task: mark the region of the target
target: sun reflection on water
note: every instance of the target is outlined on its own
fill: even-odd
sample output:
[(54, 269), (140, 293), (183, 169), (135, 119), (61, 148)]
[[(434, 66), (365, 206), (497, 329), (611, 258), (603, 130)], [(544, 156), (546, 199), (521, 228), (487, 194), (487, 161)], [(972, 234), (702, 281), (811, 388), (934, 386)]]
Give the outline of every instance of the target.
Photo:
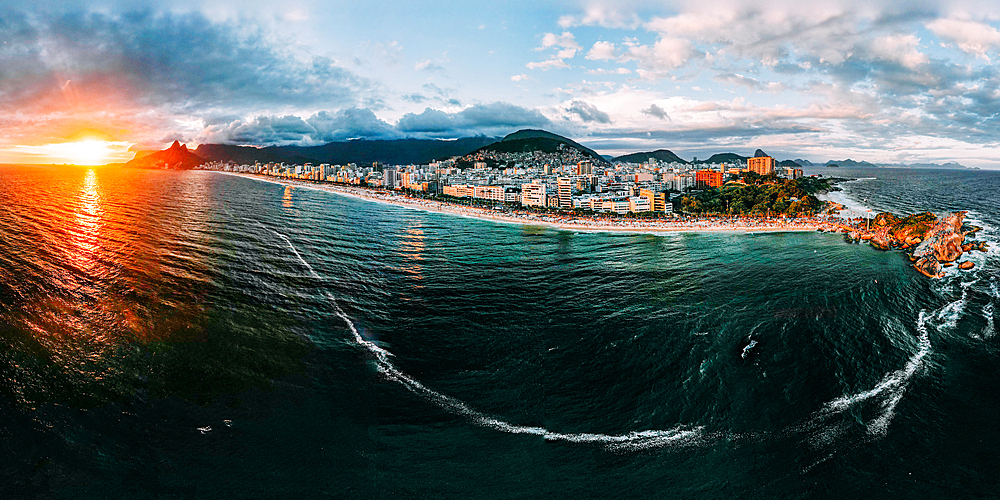
[(99, 249), (99, 234), (103, 224), (103, 210), (101, 204), (101, 195), (97, 175), (94, 169), (89, 169), (85, 177), (77, 199), (75, 215), (75, 236), (72, 240), (73, 249), (70, 253), (70, 259), (81, 268), (88, 269), (94, 265), (96, 254)]
[(415, 280), (423, 280), (421, 263), (424, 259), (423, 254), (425, 250), (425, 241), (426, 237), (418, 221), (405, 230), (405, 234), (400, 238), (400, 242), (403, 258), (410, 264), (401, 267), (401, 270), (408, 274)]

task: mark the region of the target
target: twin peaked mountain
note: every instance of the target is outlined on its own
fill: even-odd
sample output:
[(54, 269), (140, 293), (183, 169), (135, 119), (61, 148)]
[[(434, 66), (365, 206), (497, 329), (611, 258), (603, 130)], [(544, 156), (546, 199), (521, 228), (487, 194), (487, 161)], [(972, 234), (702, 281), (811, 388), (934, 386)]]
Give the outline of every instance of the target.
[[(554, 153), (563, 148), (571, 148), (598, 164), (613, 162), (644, 163), (651, 159), (668, 162), (703, 164), (746, 162), (747, 157), (731, 153), (716, 154), (706, 159), (686, 161), (665, 148), (650, 152), (634, 153), (613, 158), (604, 156), (567, 138), (547, 131), (526, 129), (512, 133), (501, 139), (480, 136), (449, 140), (427, 139), (371, 140), (354, 140), (334, 142), (319, 146), (278, 146), (260, 147), (217, 144), (202, 144), (192, 152), (176, 141), (166, 150), (152, 153), (138, 152), (133, 160), (126, 163), (126, 167), (162, 169), (190, 169), (205, 162), (234, 162), (240, 164), (266, 163), (369, 164), (376, 162), (387, 164), (425, 164), (438, 159), (461, 157), (468, 163), (478, 153), (488, 152), (507, 153), (524, 153), (529, 152)], [(803, 160), (779, 162), (783, 166), (815, 165)], [(965, 168), (957, 164), (945, 164), (943, 168)], [(753, 156), (766, 156), (759, 148)], [(866, 162), (858, 166), (876, 166)], [(938, 165), (919, 165), (929, 167)]]

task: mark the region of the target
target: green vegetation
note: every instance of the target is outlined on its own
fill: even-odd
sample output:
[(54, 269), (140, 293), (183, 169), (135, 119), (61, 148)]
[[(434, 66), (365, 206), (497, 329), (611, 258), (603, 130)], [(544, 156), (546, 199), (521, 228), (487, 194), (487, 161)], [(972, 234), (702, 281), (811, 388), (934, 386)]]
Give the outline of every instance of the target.
[(793, 216), (814, 214), (821, 209), (822, 203), (814, 195), (819, 192), (829, 190), (832, 183), (827, 179), (807, 177), (794, 180), (782, 179), (774, 175), (762, 176), (752, 172), (742, 173), (742, 183), (734, 182), (728, 183), (721, 188), (713, 188), (705, 190), (700, 193), (682, 197), (680, 207), (683, 212), (693, 214), (769, 215), (782, 214)]

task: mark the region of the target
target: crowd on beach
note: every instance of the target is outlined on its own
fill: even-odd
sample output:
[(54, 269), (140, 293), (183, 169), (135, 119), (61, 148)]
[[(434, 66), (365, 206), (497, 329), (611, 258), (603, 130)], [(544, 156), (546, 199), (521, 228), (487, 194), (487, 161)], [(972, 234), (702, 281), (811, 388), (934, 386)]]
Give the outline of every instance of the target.
[(792, 218), (780, 216), (685, 216), (653, 218), (635, 218), (619, 216), (615, 214), (583, 215), (570, 212), (562, 213), (537, 212), (517, 209), (506, 206), (501, 210), (485, 207), (469, 206), (410, 196), (406, 193), (360, 187), (282, 179), (274, 182), (289, 185), (294, 185), (344, 194), (368, 200), (423, 210), (505, 222), (556, 226), (567, 229), (638, 231), (740, 231), (744, 232), (763, 231), (847, 231), (851, 226), (851, 222), (836, 216), (816, 216)]

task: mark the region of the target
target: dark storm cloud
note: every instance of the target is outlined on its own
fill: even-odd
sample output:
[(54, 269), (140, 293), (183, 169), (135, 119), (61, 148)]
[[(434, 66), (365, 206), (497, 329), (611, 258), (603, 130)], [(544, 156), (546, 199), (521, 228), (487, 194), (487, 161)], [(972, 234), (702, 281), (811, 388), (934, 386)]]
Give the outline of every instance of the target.
[(198, 114), (205, 109), (253, 110), (271, 106), (349, 106), (359, 104), (370, 106), (379, 104), (371, 91), (372, 84), (323, 57), (300, 57), (283, 48), (256, 26), (212, 22), (199, 13), (182, 14), (134, 12), (113, 16), (96, 13), (73, 13), (34, 15), (9, 10), (0, 14), (0, 38), (7, 42), (0, 51), (0, 105), (22, 106), (44, 94), (58, 94), (57, 86), (70, 79), (83, 95), (94, 91), (111, 92), (140, 106), (167, 106), (177, 111)]
[(600, 110), (594, 105), (581, 101), (572, 101), (565, 111), (576, 115), (584, 122), (595, 122), (605, 124), (612, 122), (608, 114)]
[(295, 116), (260, 116), (248, 121), (238, 119), (225, 123), (219, 123), (207, 126), (201, 136), (197, 138), (198, 142), (252, 145), (313, 145), (352, 139), (392, 139), (403, 137), (395, 128), (378, 118), (370, 109), (349, 108), (337, 112), (321, 111), (306, 119)]
[(529, 109), (503, 102), (474, 105), (454, 113), (449, 113), (427, 107), (421, 114), (408, 113), (399, 120), (396, 128), (402, 133), (440, 137), (456, 137), (464, 135), (487, 134), (487, 135), (524, 127), (543, 127), (552, 123), (537, 110)]

